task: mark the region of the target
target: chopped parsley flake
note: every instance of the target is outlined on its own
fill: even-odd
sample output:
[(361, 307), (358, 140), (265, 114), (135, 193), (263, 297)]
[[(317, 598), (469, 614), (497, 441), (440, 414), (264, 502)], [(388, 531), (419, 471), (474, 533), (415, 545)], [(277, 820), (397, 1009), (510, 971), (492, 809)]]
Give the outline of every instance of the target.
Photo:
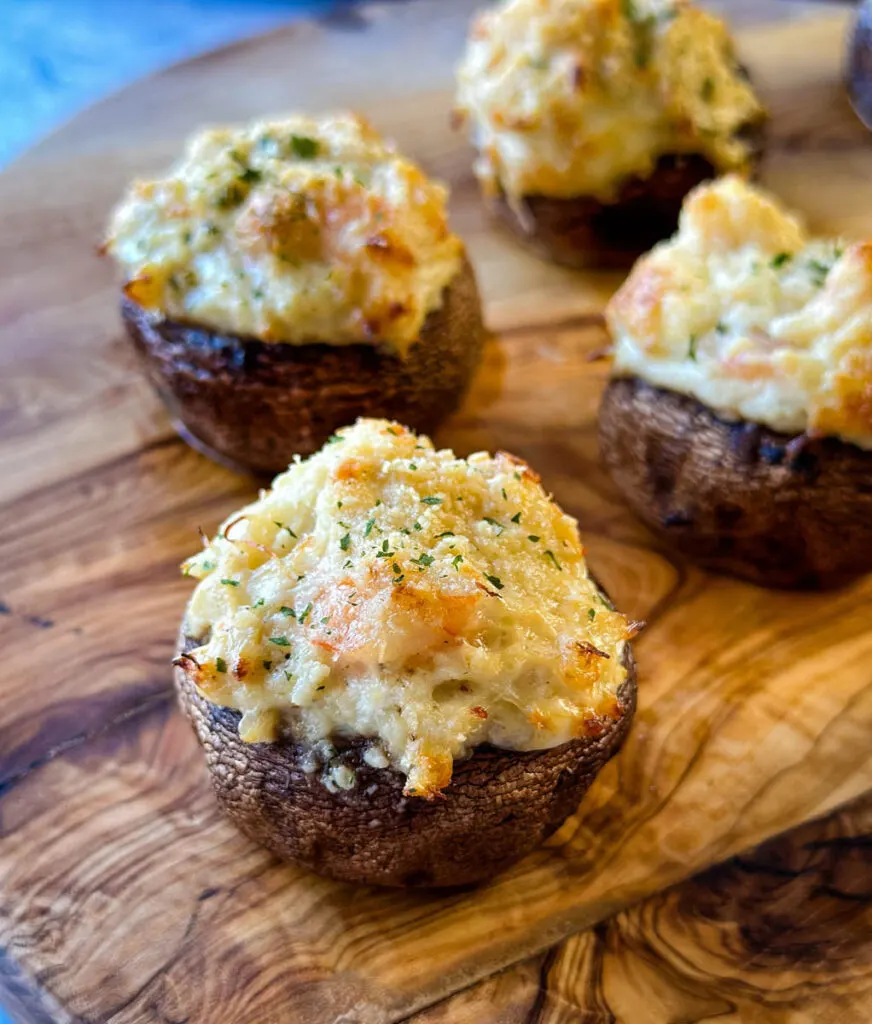
[(290, 642), (286, 637), (282, 636), (275, 636), (269, 638), (269, 642), (281, 647), (290, 647)]
[(411, 559), (412, 563), (418, 565), (421, 570), (432, 565), (434, 561), (434, 557), (423, 552), (418, 559)]
[(265, 602), (264, 598), (259, 598), (253, 605), (254, 608), (261, 607), (263, 606)]
[(452, 564), (456, 570), (459, 571), (459, 565), (463, 560), (463, 556), (459, 554), (454, 557)]
[(808, 267), (816, 279), (814, 282), (817, 286), (822, 286), (825, 282), (831, 268), (830, 266), (823, 262), (815, 259), (808, 260)]
[(537, 543), (541, 539), (540, 536), (534, 535), (528, 535), (528, 540), (533, 543)]
[(206, 560), (201, 563), (201, 568), (206, 571), (213, 571), (216, 567), (216, 563)]
[(349, 549), (351, 542), (350, 534), (346, 533), (340, 540), (340, 547), (343, 551), (347, 551)]
[(519, 512), (512, 517), (510, 521), (519, 525), (521, 517), (521, 513)]
[(280, 613), (285, 616), (290, 617), (296, 618), (296, 613), (294, 609), (285, 605), (280, 608)]
[(216, 657), (216, 668), (219, 673), (226, 673), (227, 667), (225, 660), (221, 657)]
[(688, 359), (695, 361), (697, 360), (697, 344), (698, 340), (696, 335), (691, 335), (689, 343), (688, 354)]
[(377, 552), (377, 557), (392, 558), (395, 554), (395, 552), (389, 550), (389, 543), (386, 538), (383, 542), (381, 550)]
[(451, 531), (444, 531), (437, 535), (436, 539), (440, 539), (446, 537), (453, 537), (456, 535)]
[(228, 579), (221, 579), (220, 582), (223, 585), (235, 587), (240, 586), (239, 581)]
[(769, 265), (773, 269), (778, 269), (787, 263), (792, 259), (792, 255), (787, 252), (780, 252), (772, 258)]
[(244, 171), (238, 176), (241, 181), (252, 184), (261, 180), (263, 176), (261, 171), (247, 166)]
[(421, 499), (422, 503), (433, 506), (442, 504), (443, 499), (435, 496), (427, 496)]
[(508, 500), (507, 493), (504, 487), (501, 490), (502, 496), (504, 500)]
[(273, 521), (276, 526), (281, 530), (285, 530), (289, 533), (292, 538), (297, 539), (297, 536), (292, 529), (288, 526), (278, 521)]
[(419, 532), (423, 529), (422, 525), (418, 522), (416, 521), (413, 525), (414, 530)]
[(710, 102), (713, 100), (715, 91), (715, 83), (713, 78), (707, 77), (703, 82), (701, 87), (700, 94), (704, 102)]
[(363, 535), (365, 537), (369, 536), (375, 524), (375, 519), (369, 519), (366, 524)]
[(499, 531), (498, 536), (503, 532), (505, 528), (496, 520), (491, 517), (484, 517), (484, 521), (493, 526)]
[(505, 587), (498, 576), (487, 574), (483, 574), (485, 578), (489, 582), (498, 590), (501, 590)]
[(594, 620), (596, 616), (596, 612), (594, 608), (590, 608), (588, 612), (588, 617), (590, 621)]
[(338, 434), (334, 434), (327, 438), (327, 444), (335, 444), (344, 441), (344, 437)]
[(320, 620), (320, 624), (325, 624), (329, 623), (330, 619), (330, 615), (323, 617)]
[(562, 567), (553, 552), (550, 549), (545, 551), (545, 556), (550, 558), (553, 563), (558, 570), (562, 571)]
[(415, 463), (410, 462), (409, 466), (410, 470), (415, 471), (416, 471), (418, 467)]
[(300, 159), (312, 159), (317, 156), (320, 148), (317, 140), (310, 137), (291, 134), (291, 148), (294, 155)]
[(312, 602), (309, 602), (305, 609), (297, 617), (300, 624), (304, 624), (306, 619), (309, 615), (313, 607)]

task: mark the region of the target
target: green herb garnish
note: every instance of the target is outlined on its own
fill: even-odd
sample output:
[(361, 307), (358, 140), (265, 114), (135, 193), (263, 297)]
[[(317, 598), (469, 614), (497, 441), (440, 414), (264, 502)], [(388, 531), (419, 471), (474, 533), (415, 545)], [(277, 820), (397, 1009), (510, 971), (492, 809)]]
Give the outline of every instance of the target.
[(296, 618), (296, 613), (294, 609), (287, 606), (283, 606), (279, 609), (281, 614), (287, 617), (291, 617)]
[(505, 528), (496, 520), (491, 517), (484, 517), (484, 521), (495, 527), (498, 531), (498, 537), (503, 532)]
[(489, 582), (498, 590), (502, 590), (504, 586), (499, 577), (492, 575), (487, 574), (483, 574), (485, 579)]
[(221, 657), (216, 657), (216, 668), (219, 673), (226, 673), (227, 667), (225, 660)]
[(688, 358), (693, 361), (697, 361), (697, 346), (698, 340), (696, 335), (691, 335), (689, 343), (688, 354)]
[(521, 516), (521, 512), (517, 512), (510, 520), (512, 522), (518, 524), (520, 523)]
[(228, 579), (221, 579), (220, 582), (223, 585), (237, 587), (240, 585), (239, 581)]
[(350, 534), (346, 533), (340, 540), (339, 542), (341, 550), (346, 551), (349, 549), (351, 542)]
[(550, 558), (553, 563), (558, 570), (562, 571), (562, 567), (553, 552), (550, 549), (545, 551), (545, 556)]
[(363, 535), (365, 538), (369, 536), (375, 524), (375, 519), (369, 519), (366, 524)]
[(536, 543), (541, 539), (540, 536), (534, 535), (528, 535), (528, 540), (533, 543)]
[(456, 570), (459, 571), (459, 563), (463, 561), (463, 556), (459, 554), (454, 557), (452, 564)]
[(423, 552), (418, 559), (411, 559), (412, 563), (417, 565), (422, 569), (431, 566), (435, 560), (434, 557)]
[(297, 617), (298, 621), (301, 625), (304, 624), (306, 619), (309, 615), (313, 607), (312, 602), (309, 602), (305, 609)]
[(780, 268), (792, 259), (792, 254), (785, 252), (780, 252), (772, 258), (769, 265), (773, 269), (778, 269)]
[(310, 137), (291, 134), (291, 148), (294, 155), (300, 159), (312, 159), (317, 156), (320, 148), (317, 140)]
[(422, 503), (433, 506), (442, 504), (443, 499), (435, 496), (427, 496), (421, 499)]
[(281, 647), (290, 647), (290, 641), (286, 637), (282, 636), (275, 636), (269, 638), (269, 642)]

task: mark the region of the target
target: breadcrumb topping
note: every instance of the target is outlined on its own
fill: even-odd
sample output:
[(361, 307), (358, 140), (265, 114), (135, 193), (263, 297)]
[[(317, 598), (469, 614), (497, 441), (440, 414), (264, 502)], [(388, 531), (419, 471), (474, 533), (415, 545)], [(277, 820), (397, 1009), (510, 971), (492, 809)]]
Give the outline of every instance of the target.
[(475, 170), (486, 191), (504, 190), (510, 198), (536, 194), (557, 197), (594, 196), (605, 202), (614, 199), (627, 178), (648, 178), (663, 155), (701, 154), (720, 172), (747, 169), (753, 152), (741, 131), (761, 121), (765, 114), (736, 58), (727, 25), (684, 0), (508, 0), (478, 15), (472, 26), (466, 52), (458, 70), (457, 115), (468, 123), (479, 154)]
[(267, 342), (382, 343), (403, 353), (418, 337), (427, 314), (440, 307), (444, 290), (460, 268), (464, 247), (447, 225), (447, 189), (433, 182), (358, 116), (339, 114), (316, 119), (299, 116), (203, 131), (191, 138), (184, 156), (163, 178), (135, 181), (113, 214), (105, 247), (123, 268), (126, 294), (146, 310)]
[(635, 628), (609, 605), (589, 575), (576, 523), (549, 498), (529, 466), (508, 454), (475, 453), (465, 460), (392, 422), (364, 419), (338, 433), (320, 452), (289, 467), (257, 501), (229, 517), (215, 538), (184, 564), (184, 573), (199, 580), (188, 609), (185, 632), (201, 644), (179, 662), (209, 701), (241, 710), (240, 736), (247, 741), (270, 741), (287, 732), (312, 744), (338, 736), (369, 738), (368, 764), (390, 766), (407, 775), (406, 793), (429, 798), (450, 783), (453, 762), (484, 742), (515, 750), (542, 749), (599, 732), (618, 712), (617, 692), (627, 677), (622, 653)]

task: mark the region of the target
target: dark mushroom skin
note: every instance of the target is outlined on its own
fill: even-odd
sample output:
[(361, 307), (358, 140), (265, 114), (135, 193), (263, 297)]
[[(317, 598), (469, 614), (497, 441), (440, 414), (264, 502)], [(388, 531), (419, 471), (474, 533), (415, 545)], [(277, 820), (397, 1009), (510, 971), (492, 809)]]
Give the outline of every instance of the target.
[(403, 357), (374, 342), (343, 345), (269, 343), (155, 316), (127, 297), (122, 300), (121, 315), (149, 379), (171, 415), (176, 430), (195, 448), (233, 469), (266, 475), (285, 470), (295, 454), (307, 455), (319, 448), (335, 430), (362, 416), (393, 418), (420, 432), (431, 433), (461, 402), (479, 365), (484, 339), (481, 304), (473, 268), (465, 257), (460, 270), (444, 291), (442, 305), (427, 316), (418, 339)]
[[(648, 178), (631, 178), (624, 183), (614, 201), (605, 203), (591, 196), (561, 198), (542, 195), (527, 195), (512, 203), (503, 192), (492, 200), (492, 211), (529, 249), (542, 258), (573, 269), (590, 268), (625, 268), (660, 241), (672, 235), (677, 228), (681, 206), (688, 192), (703, 182), (719, 176), (716, 168), (703, 156), (694, 154), (684, 156), (668, 155), (661, 158)], [(752, 146), (750, 172), (755, 173), (762, 154), (763, 126), (757, 123), (740, 133)]]
[(743, 420), (729, 422), (692, 397), (657, 388), (633, 377), (612, 379), (605, 390), (599, 413), (599, 441), (603, 460), (623, 498), (642, 521), (671, 546), (707, 568), (774, 588), (819, 589), (840, 586), (872, 569), (872, 453), (833, 437), (789, 436)]
[[(272, 743), (246, 744), (238, 735), (240, 712), (213, 704), (203, 697), (181, 668), (174, 669), (178, 698), (202, 745), (213, 787), (222, 811), (247, 836), (284, 858), (335, 880), (394, 887), (441, 888), (471, 885), (490, 878), (534, 849), (572, 814), (601, 768), (618, 751), (629, 730), (636, 703), (636, 671), (628, 643), (624, 647), (627, 677), (619, 692), (614, 717), (597, 719), (590, 735), (547, 750), (520, 753), (481, 745), (468, 758), (455, 762), (451, 783), (433, 800), (403, 795), (405, 776), (390, 768), (373, 769), (361, 759), (365, 741), (334, 739), (331, 762), (320, 760), (317, 749), (285, 738)], [(351, 790), (329, 790), (322, 781), (323, 771), (340, 764), (355, 770), (357, 783)], [(182, 636), (181, 649), (191, 649), (196, 643)]]

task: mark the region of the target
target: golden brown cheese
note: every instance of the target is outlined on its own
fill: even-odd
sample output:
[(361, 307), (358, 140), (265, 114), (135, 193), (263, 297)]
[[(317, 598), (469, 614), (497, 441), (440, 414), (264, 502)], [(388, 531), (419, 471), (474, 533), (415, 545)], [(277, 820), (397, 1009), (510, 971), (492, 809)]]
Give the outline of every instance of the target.
[(181, 662), (208, 700), (243, 712), (239, 733), (245, 741), (273, 740), (285, 730), (313, 745), (339, 735), (370, 738), (366, 759), (374, 767), (392, 766), (407, 775), (407, 793), (428, 796), (449, 784), (453, 762), (484, 742), (515, 750), (541, 749), (594, 733), (617, 711), (616, 694), (626, 678), (622, 649), (631, 632), (626, 619), (607, 605), (588, 573), (576, 523), (548, 498), (532, 470), (511, 455), (478, 453), (464, 460), (397, 425), (381, 420), (363, 420), (341, 431), (318, 453), (291, 466), (260, 499), (227, 519), (218, 535), (185, 564), (185, 572), (199, 580), (189, 606), (185, 632), (203, 643)]
[(458, 71), (457, 113), (468, 122), (479, 154), (475, 170), (486, 191), (504, 190), (510, 197), (536, 194), (558, 197), (589, 196), (609, 202), (628, 178), (649, 176), (661, 155), (702, 154), (719, 172), (748, 169), (752, 153), (749, 144), (739, 136), (742, 129), (761, 120), (765, 113), (737, 62), (729, 32), (723, 21), (680, 0), (509, 0), (479, 15), (472, 27), (466, 53)]
[(344, 114), (313, 119), (301, 116), (204, 131), (192, 138), (182, 159), (161, 179), (134, 182), (113, 215), (105, 247), (122, 267), (127, 295), (155, 313), (270, 342), (338, 344), (383, 341), (403, 353), (417, 338), (427, 314), (441, 305), (444, 290), (460, 269), (463, 247), (447, 226), (446, 191), (400, 154), (359, 117)]
[(798, 219), (784, 210), (771, 196), (732, 175), (692, 191), (684, 204), (678, 233), (641, 258), (608, 307), (607, 317), (614, 344), (614, 373), (641, 377), (654, 385), (691, 395), (722, 415), (760, 423), (782, 432), (833, 435), (867, 449), (872, 448), (872, 244), (810, 239)]

